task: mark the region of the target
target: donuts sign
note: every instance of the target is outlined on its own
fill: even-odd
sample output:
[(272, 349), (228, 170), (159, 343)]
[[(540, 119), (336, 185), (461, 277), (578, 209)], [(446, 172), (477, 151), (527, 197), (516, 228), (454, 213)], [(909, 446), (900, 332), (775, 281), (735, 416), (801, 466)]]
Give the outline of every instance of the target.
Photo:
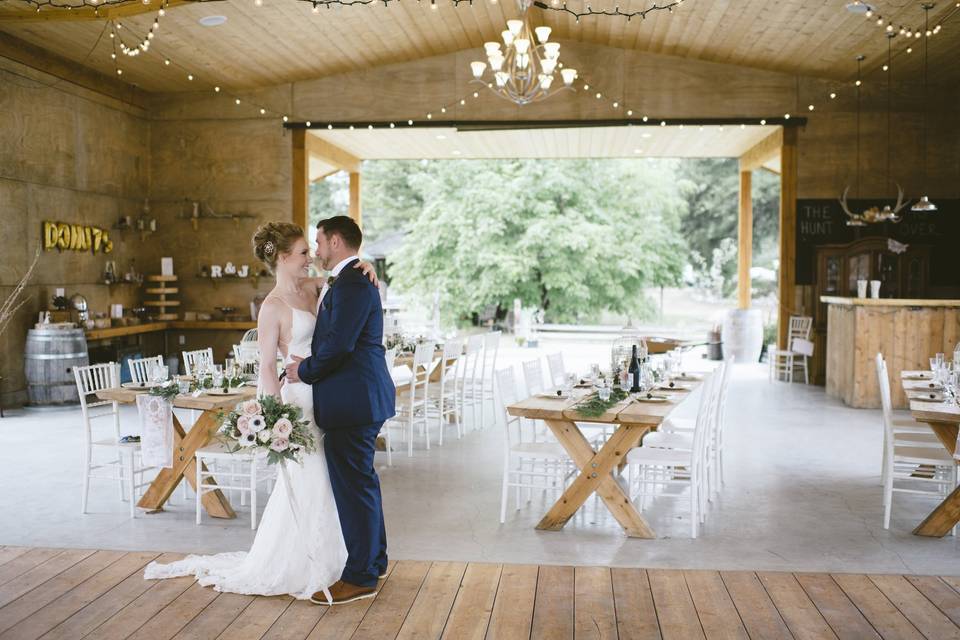
[(109, 237), (109, 232), (105, 229), (93, 226), (43, 221), (43, 246), (45, 251), (51, 251), (55, 249), (62, 252), (66, 250), (79, 252), (110, 253), (113, 249), (113, 244)]

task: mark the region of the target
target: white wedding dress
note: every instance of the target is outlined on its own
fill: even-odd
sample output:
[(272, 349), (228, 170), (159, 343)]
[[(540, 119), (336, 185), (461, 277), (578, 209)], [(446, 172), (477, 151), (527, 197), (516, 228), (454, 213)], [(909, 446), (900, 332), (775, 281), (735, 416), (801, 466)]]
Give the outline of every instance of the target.
[[(284, 384), (281, 391), (282, 401), (302, 407), (304, 418), (309, 420), (318, 444), (317, 450), (303, 456), (303, 464), (291, 463), (278, 470), (277, 481), (269, 498), (253, 543), (248, 552), (230, 552), (207, 556), (191, 555), (174, 563), (162, 565), (152, 562), (145, 568), (144, 577), (150, 579), (195, 575), (201, 585), (211, 586), (218, 591), (252, 595), (290, 595), (299, 599), (309, 599), (313, 593), (325, 590), (340, 578), (347, 556), (324, 454), (322, 436), (313, 421), (313, 397), (310, 385), (299, 382)], [(316, 317), (304, 310), (292, 309), (292, 337), (287, 355), (309, 356)]]

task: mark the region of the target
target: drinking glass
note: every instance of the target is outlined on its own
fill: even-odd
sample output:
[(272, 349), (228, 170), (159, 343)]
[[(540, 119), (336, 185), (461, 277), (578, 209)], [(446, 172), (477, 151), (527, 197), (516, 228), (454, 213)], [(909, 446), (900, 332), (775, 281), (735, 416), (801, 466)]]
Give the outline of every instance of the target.
[(161, 383), (166, 382), (169, 378), (170, 373), (168, 365), (160, 365), (155, 368), (155, 382)]
[(178, 393), (183, 394), (189, 393), (190, 389), (190, 381), (184, 377), (177, 376)]
[(611, 390), (606, 381), (602, 381), (598, 389), (598, 396), (601, 401), (606, 402), (610, 400), (611, 394)]
[(562, 390), (565, 395), (569, 395), (572, 391), (577, 383), (577, 375), (574, 373), (567, 373), (564, 379), (564, 385)]
[(591, 378), (592, 382), (597, 383), (600, 379), (601, 375), (600, 374), (600, 364), (591, 364), (590, 367), (591, 374)]
[(219, 388), (223, 386), (224, 380), (224, 376), (222, 368), (223, 367), (219, 367), (213, 371), (212, 378), (212, 383), (214, 388)]

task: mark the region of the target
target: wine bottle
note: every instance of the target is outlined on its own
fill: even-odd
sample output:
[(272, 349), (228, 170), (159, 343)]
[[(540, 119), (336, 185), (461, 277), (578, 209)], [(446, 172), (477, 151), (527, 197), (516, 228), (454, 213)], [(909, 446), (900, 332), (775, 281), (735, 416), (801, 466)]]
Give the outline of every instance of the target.
[(628, 371), (631, 375), (632, 379), (632, 385), (630, 391), (632, 393), (637, 393), (641, 391), (640, 384), (640, 377), (641, 369), (637, 345), (633, 345), (631, 359)]

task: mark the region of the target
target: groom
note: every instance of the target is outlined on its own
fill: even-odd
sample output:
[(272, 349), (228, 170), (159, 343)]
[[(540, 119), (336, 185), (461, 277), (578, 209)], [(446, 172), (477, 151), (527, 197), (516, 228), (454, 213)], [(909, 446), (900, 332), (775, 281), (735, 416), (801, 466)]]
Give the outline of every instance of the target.
[(341, 579), (329, 588), (333, 602), (328, 602), (321, 591), (310, 599), (317, 604), (340, 604), (376, 595), (378, 579), (385, 574), (387, 566), (386, 543), (379, 478), (374, 468), (375, 443), (383, 422), (395, 414), (395, 388), (386, 366), (383, 338), (383, 313), (378, 290), (359, 270), (351, 268), (357, 260), (363, 233), (350, 217), (337, 216), (320, 221), (317, 226), (317, 262), (331, 274), (321, 292), (310, 357), (303, 359), (297, 358), (285, 367), (288, 380), (309, 383), (313, 389), (315, 422), (324, 432), (324, 450), (348, 556)]

